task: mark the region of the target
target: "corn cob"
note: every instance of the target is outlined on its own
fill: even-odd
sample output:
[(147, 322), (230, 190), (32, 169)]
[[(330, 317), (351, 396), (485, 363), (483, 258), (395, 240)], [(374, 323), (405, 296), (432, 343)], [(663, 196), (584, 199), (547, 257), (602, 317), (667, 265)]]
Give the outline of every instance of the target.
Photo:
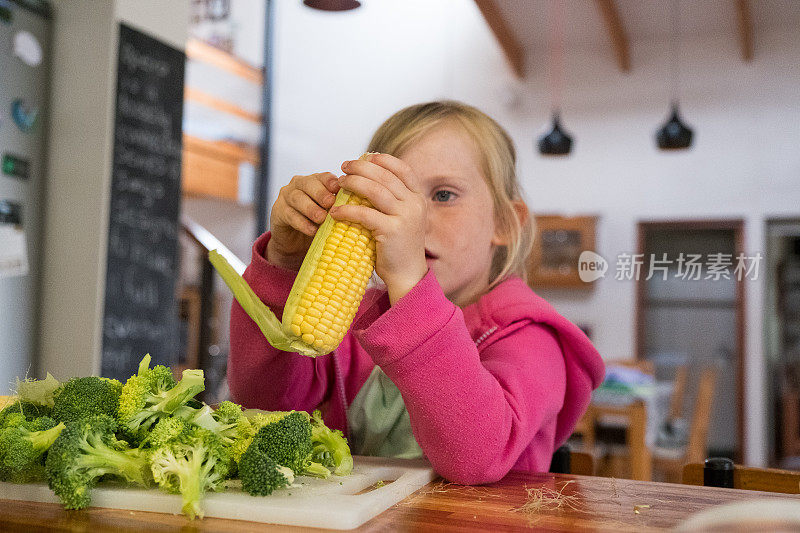
[[(209, 259), (233, 293), (238, 302), (259, 327), (271, 345), (281, 350), (298, 352), (313, 357), (329, 353), (337, 347), (349, 329), (362, 298), (375, 265), (375, 242), (370, 231), (358, 224), (335, 220), (328, 214), (317, 232), (304, 259), (284, 308), (282, 323), (255, 294), (240, 275), (215, 251), (209, 252)], [(341, 188), (337, 193), (334, 205), (371, 205), (367, 200)]]

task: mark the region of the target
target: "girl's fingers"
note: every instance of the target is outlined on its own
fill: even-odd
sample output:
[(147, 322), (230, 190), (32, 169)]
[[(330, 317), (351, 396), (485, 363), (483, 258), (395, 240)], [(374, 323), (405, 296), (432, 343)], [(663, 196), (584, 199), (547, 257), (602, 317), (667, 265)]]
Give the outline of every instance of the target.
[(360, 175), (345, 175), (340, 178), (340, 183), (342, 187), (368, 200), (375, 208), (384, 213), (391, 215), (397, 214), (399, 200), (381, 183)]
[(297, 210), (291, 206), (287, 206), (285, 210), (285, 217), (288, 224), (295, 229), (309, 236), (313, 237), (316, 233), (318, 226)]
[(344, 220), (353, 223), (358, 223), (373, 232), (377, 232), (383, 225), (388, 218), (388, 216), (380, 212), (375, 209), (359, 205), (341, 205), (332, 209), (330, 213), (332, 218), (336, 220)]
[[(289, 207), (293, 208), (306, 218), (318, 224), (323, 222), (327, 214), (325, 210), (319, 205), (302, 189), (293, 189), (287, 196), (286, 200)], [(329, 205), (333, 205), (332, 201)], [(325, 194), (331, 194), (326, 192)]]
[(333, 204), (335, 199), (335, 195), (339, 188), (338, 179), (334, 174), (328, 172), (324, 173), (309, 175), (306, 179), (299, 181), (298, 188), (302, 190), (320, 206), (326, 209), (330, 208)]
[(406, 188), (414, 192), (419, 192), (414, 171), (409, 165), (400, 159), (389, 154), (381, 153), (370, 155), (368, 162), (383, 169), (384, 173), (392, 176), (399, 180), (404, 184)]
[[(407, 197), (407, 188), (402, 180), (386, 169), (378, 165), (365, 160), (345, 161), (342, 166), (342, 170), (347, 174), (356, 174), (373, 180), (381, 184), (393, 194), (398, 200), (402, 200)], [(370, 157), (377, 157), (373, 155)]]
[(320, 180), (326, 187), (331, 193), (336, 194), (340, 188), (337, 176), (333, 173), (327, 172), (325, 173), (318, 174)]

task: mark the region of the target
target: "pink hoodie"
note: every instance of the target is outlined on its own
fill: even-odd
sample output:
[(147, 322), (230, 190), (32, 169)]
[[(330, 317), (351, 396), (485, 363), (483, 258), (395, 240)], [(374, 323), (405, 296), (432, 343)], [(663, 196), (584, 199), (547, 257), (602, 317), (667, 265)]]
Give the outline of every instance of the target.
[[(435, 470), (450, 481), (465, 484), (489, 483), (503, 478), (510, 470), (547, 471), (554, 450), (567, 439), (589, 403), (591, 391), (600, 384), (605, 374), (602, 359), (586, 335), (537, 295), (517, 276), (506, 280), (463, 310), (447, 300), (432, 270), (412, 290), (391, 307), (386, 291), (370, 291), (363, 300), (350, 331), (334, 353), (315, 358), (282, 352), (269, 345), (255, 324), (235, 301), (232, 308), (228, 378), (232, 399), (246, 407), (273, 410), (312, 410), (321, 406), (328, 426), (347, 432), (346, 410), (377, 363), (401, 392), (415, 438)], [(297, 273), (269, 264), (264, 257), (270, 234), (266, 232), (254, 243), (252, 261), (243, 275), (258, 296), (280, 317)]]

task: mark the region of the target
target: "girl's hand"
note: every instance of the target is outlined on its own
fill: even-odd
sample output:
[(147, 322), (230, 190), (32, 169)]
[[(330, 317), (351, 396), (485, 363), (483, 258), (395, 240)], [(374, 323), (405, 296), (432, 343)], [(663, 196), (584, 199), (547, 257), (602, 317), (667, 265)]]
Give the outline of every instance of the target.
[(428, 269), (425, 257), (425, 237), (427, 220), (425, 199), (418, 189), (416, 176), (409, 165), (397, 158), (387, 154), (373, 154), (366, 160), (356, 160), (343, 162), (342, 169), (346, 174), (339, 179), (340, 186), (370, 201), (373, 207), (344, 205), (338, 206), (330, 211), (331, 217), (337, 220), (345, 220), (360, 224), (371, 231), (376, 241), (376, 272), (386, 284), (392, 305), (411, 290), (427, 273)]
[(271, 211), (270, 222), (271, 237), (267, 247), (267, 260), (275, 265), (298, 271), (317, 230), (325, 219), (328, 210), (334, 203), (336, 194), (340, 187), (336, 176), (329, 172), (302, 176), (294, 176), (288, 184), (282, 187)]

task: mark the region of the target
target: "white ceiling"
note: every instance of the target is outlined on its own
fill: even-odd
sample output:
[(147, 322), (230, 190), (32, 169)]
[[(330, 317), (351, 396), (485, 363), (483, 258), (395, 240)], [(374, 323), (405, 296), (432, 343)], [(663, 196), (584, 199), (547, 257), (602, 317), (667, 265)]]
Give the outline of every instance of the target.
[[(504, 20), (528, 53), (540, 52), (547, 42), (550, 34), (550, 18), (553, 12), (553, 0), (495, 0)], [(642, 41), (665, 41), (671, 34), (671, 18), (672, 0), (616, 0), (615, 3), (631, 47)], [(738, 47), (738, 34), (736, 4), (735, 0), (682, 0), (680, 4), (681, 34), (685, 37), (713, 34), (729, 34)], [(609, 33), (604, 24), (595, 0), (561, 0), (564, 5), (565, 44), (569, 47), (609, 46)], [(758, 33), (772, 27), (797, 28), (800, 32), (800, 0), (749, 0), (753, 22), (757, 56)]]

